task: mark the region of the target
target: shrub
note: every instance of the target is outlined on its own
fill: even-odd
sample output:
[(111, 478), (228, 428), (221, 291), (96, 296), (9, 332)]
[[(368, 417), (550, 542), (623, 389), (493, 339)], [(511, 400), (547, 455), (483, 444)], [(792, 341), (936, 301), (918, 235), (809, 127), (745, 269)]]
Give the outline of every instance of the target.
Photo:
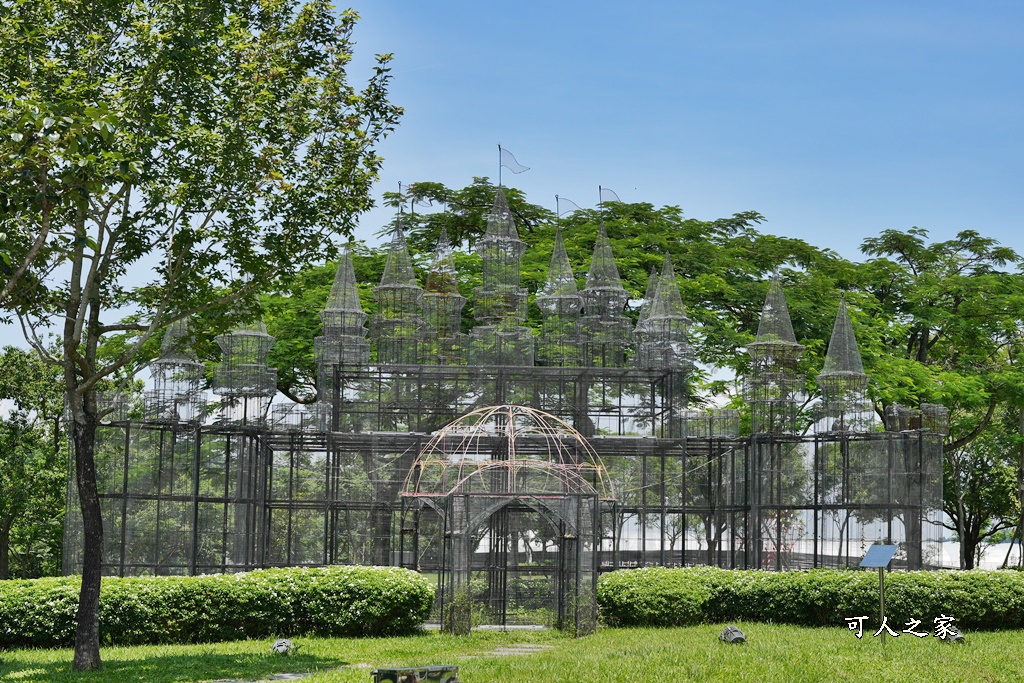
[(707, 585), (682, 571), (663, 568), (645, 568), (636, 570), (618, 571), (602, 576), (598, 584), (598, 601), (603, 621), (610, 626), (644, 625), (649, 626), (681, 626), (700, 622), (708, 596)]
[[(431, 608), (435, 591), (426, 578), (405, 569), (376, 567), (333, 567), (258, 570), (246, 573), (184, 577), (103, 578), (100, 602), (101, 641), (107, 645), (120, 644), (194, 643), (288, 635), (355, 636), (393, 635), (408, 632), (423, 622)], [(0, 582), (0, 643), (5, 647), (63, 647), (73, 645), (80, 577)]]
[[(610, 625), (674, 625), (701, 621), (713, 623), (740, 620), (819, 626), (845, 625), (844, 617), (869, 616), (878, 621), (878, 576), (874, 571), (820, 570), (775, 573), (753, 570), (731, 570), (702, 568), (623, 570), (603, 575), (598, 582), (598, 600), (603, 619)], [(958, 626), (977, 629), (1024, 628), (1024, 574), (1008, 571), (946, 571), (893, 572), (886, 575), (886, 613), (893, 626), (906, 624), (911, 618), (920, 620), (924, 631), (939, 615), (954, 616)], [(690, 604), (698, 604), (696, 616), (688, 611)]]

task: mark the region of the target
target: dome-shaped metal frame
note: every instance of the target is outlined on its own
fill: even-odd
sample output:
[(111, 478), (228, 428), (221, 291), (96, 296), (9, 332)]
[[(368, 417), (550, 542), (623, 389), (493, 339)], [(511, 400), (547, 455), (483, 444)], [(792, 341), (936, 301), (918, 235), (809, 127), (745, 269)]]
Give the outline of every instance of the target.
[[(504, 626), (514, 597), (508, 590), (510, 571), (506, 556), (533, 546), (536, 514), (555, 536), (550, 562), (522, 569), (525, 575), (544, 582), (544, 598), (523, 598), (534, 608), (549, 609), (558, 624), (577, 633), (590, 633), (596, 628), (596, 582), (602, 511), (610, 507), (615, 499), (607, 472), (596, 451), (578, 431), (560, 418), (533, 408), (508, 404), (475, 409), (436, 432), (421, 452), (406, 479), (403, 492), (402, 555), (410, 548), (413, 561), (424, 551), (439, 553), (437, 609), (445, 629), (457, 634), (469, 632), (473, 619), (473, 602)], [(513, 583), (521, 575), (518, 569), (510, 573)]]
[(608, 500), (614, 499), (614, 493), (605, 468), (598, 454), (582, 435), (566, 422), (546, 412), (519, 405), (501, 405), (476, 409), (438, 430), (421, 452), (406, 479), (402, 496), (419, 497), (442, 497), (458, 493), (475, 493), (514, 496), (522, 495), (549, 496), (585, 494)]

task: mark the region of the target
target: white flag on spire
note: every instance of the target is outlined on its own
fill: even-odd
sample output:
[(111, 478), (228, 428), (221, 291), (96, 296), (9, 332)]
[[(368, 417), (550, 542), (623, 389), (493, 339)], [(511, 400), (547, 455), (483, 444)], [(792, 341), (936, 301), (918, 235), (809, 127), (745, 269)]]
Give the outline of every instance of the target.
[(499, 145), (500, 157), (500, 166), (508, 169), (515, 174), (519, 174), (530, 169), (529, 168), (518, 163), (513, 154)]
[[(571, 200), (556, 195), (556, 212), (558, 216), (560, 216), (574, 211), (581, 210), (581, 207)], [(567, 208), (562, 209), (563, 206)]]
[(599, 186), (600, 194), (600, 200), (602, 203), (606, 201), (614, 201), (619, 202), (621, 201), (618, 196), (614, 191), (609, 188)]

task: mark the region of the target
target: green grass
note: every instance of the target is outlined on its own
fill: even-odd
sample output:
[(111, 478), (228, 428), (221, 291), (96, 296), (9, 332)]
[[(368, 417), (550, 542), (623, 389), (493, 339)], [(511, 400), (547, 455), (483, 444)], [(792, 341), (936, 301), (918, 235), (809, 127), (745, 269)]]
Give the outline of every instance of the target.
[[(316, 671), (306, 682), (370, 682), (370, 670), (377, 666), (457, 664), (464, 683), (513, 683), (566, 682), (635, 683), (647, 681), (775, 681), (788, 683), (835, 682), (1014, 681), (1020, 678), (1020, 653), (1024, 651), (1024, 631), (967, 633), (967, 645), (951, 645), (931, 636), (920, 639), (907, 635), (882, 643), (867, 632), (861, 641), (845, 628), (819, 628), (739, 623), (749, 642), (734, 646), (717, 642), (723, 624), (669, 629), (603, 629), (595, 635), (574, 640), (552, 631), (478, 632), (463, 638), (432, 633), (400, 638), (354, 639), (294, 639), (301, 647), (297, 656), (283, 657), (269, 655), (270, 640), (223, 643), (217, 645), (114, 647), (103, 649), (104, 671), (91, 674), (70, 673), (70, 650), (25, 650), (0, 653), (0, 681), (190, 682), (223, 679), (256, 680), (274, 673)], [(501, 657), (490, 654), (497, 648), (516, 643), (545, 643), (552, 649), (534, 654)]]

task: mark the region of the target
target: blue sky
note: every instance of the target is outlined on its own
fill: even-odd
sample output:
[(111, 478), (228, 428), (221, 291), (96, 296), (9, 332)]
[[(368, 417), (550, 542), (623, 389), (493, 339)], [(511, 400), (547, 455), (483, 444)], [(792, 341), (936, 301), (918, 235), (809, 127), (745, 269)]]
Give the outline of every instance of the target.
[[(586, 207), (596, 204), (598, 184), (614, 189), (622, 200), (681, 205), (688, 216), (706, 220), (750, 209), (766, 215), (765, 232), (799, 237), (857, 259), (861, 240), (889, 228), (925, 227), (936, 240), (970, 227), (1024, 253), (1021, 230), (1024, 135), (1024, 2), (653, 2), (630, 4), (602, 2), (426, 2), (375, 0), (354, 7), (361, 15), (352, 78), (365, 78), (373, 52), (394, 52), (392, 100), (407, 110), (399, 128), (378, 149), (386, 160), (375, 196), (402, 183), (430, 180), (461, 188), (477, 176), (496, 178), (498, 142), (532, 170), (517, 176), (504, 172), (505, 183), (524, 189), (531, 201), (553, 208), (555, 193)], [(364, 217), (356, 235), (368, 240), (390, 215), (377, 209)]]

